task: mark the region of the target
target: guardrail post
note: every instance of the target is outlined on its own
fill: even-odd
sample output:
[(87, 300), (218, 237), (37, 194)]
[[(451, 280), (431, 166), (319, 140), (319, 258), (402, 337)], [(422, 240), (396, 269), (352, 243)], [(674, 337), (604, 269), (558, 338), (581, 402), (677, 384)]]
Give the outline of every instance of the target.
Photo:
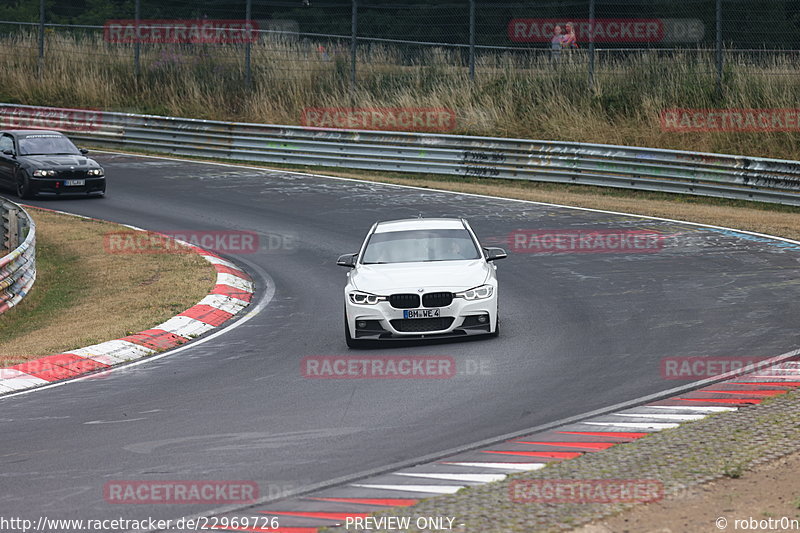
[(5, 249), (9, 251), (13, 250), (19, 246), (20, 237), (19, 218), (19, 211), (14, 208), (8, 208), (3, 215), (5, 232), (4, 233), (4, 243)]
[(0, 251), (11, 251), (7, 246), (8, 236), (8, 230), (7, 215), (5, 211), (5, 206), (1, 201), (0, 203), (0, 222), (0, 226), (2, 229), (2, 240), (0, 240)]
[(470, 80), (474, 81), (475, 77), (475, 50), (476, 30), (475, 25), (476, 23), (475, 18), (476, 0), (469, 0), (469, 74)]

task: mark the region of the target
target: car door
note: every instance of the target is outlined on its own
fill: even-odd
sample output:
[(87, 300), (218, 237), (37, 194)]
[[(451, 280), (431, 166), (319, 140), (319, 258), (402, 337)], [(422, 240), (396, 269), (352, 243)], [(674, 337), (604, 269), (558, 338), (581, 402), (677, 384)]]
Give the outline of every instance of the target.
[(14, 187), (15, 184), (13, 183), (15, 167), (17, 166), (17, 162), (14, 156), (4, 153), (4, 151), (9, 150), (16, 154), (12, 135), (4, 133), (0, 135), (0, 183), (5, 187)]

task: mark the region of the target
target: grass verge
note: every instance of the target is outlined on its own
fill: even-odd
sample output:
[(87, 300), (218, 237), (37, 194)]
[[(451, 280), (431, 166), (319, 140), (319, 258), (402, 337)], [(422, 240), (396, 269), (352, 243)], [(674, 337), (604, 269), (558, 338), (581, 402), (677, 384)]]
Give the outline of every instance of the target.
[(23, 361), (117, 338), (149, 328), (192, 306), (209, 292), (215, 280), (215, 269), (203, 259), (192, 253), (168, 254), (110, 254), (104, 248), (104, 236), (111, 232), (128, 231), (123, 227), (111, 223), (82, 219), (31, 208), (29, 212), (37, 224), (37, 280), (31, 293), (16, 307), (0, 316), (0, 367), (12, 365)]

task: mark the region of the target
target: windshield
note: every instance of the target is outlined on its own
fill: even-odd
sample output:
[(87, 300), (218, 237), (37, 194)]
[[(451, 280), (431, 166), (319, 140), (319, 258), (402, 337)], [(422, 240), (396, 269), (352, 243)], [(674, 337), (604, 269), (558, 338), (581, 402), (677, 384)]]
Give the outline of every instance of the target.
[(371, 236), (364, 253), (362, 264), (373, 264), (440, 261), (477, 259), (481, 257), (479, 252), (469, 232), (464, 229), (438, 229), (434, 230), (415, 230), (380, 233), (375, 233)]
[(20, 155), (53, 155), (57, 154), (76, 155), (80, 155), (79, 151), (71, 141), (62, 135), (48, 134), (36, 134), (21, 138), (18, 140)]

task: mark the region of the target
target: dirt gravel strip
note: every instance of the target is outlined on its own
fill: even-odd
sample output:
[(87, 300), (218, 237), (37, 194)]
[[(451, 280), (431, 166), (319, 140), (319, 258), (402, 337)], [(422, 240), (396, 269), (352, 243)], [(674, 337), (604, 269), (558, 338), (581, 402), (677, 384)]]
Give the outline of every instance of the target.
[[(780, 373), (766, 369), (725, 382), (736, 386), (781, 388), (781, 394), (761, 394), (758, 400), (737, 402), (734, 410), (723, 411), (654, 432), (630, 442), (620, 443), (596, 453), (585, 453), (573, 459), (550, 462), (538, 470), (509, 474), (500, 481), (468, 486), (455, 493), (425, 499), (413, 506), (386, 508), (374, 513), (373, 517), (409, 517), (411, 527), (402, 529), (404, 533), (429, 531), (413, 527), (419, 517), (454, 517), (452, 531), (490, 533), (568, 531), (634, 507), (639, 504), (663, 499), (693, 501), (701, 490), (701, 485), (714, 480), (739, 477), (744, 471), (800, 451), (800, 363), (790, 361), (782, 364)], [(607, 489), (613, 485), (644, 488), (638, 501), (635, 491), (616, 497)], [(706, 531), (715, 531), (715, 521), (726, 510), (709, 508)], [(364, 530), (343, 525), (318, 530), (327, 533), (343, 533)], [(583, 492), (558, 491), (568, 486), (589, 488)], [(396, 529), (371, 528), (375, 532), (398, 533)], [(574, 494), (589, 495), (582, 501)]]
[[(250, 305), (255, 290), (251, 277), (233, 263), (213, 253), (179, 240), (175, 240), (191, 252), (196, 253), (212, 264), (217, 272), (216, 284), (210, 293), (195, 305), (176, 316), (150, 329), (121, 338), (29, 361), (6, 368), (0, 368), (0, 396), (73, 378), (153, 355), (179, 346), (222, 325)], [(64, 212), (49, 210), (57, 213), (90, 219), (92, 218)], [(131, 230), (145, 232), (147, 231), (133, 226), (123, 225)], [(167, 240), (172, 237), (163, 235)]]

